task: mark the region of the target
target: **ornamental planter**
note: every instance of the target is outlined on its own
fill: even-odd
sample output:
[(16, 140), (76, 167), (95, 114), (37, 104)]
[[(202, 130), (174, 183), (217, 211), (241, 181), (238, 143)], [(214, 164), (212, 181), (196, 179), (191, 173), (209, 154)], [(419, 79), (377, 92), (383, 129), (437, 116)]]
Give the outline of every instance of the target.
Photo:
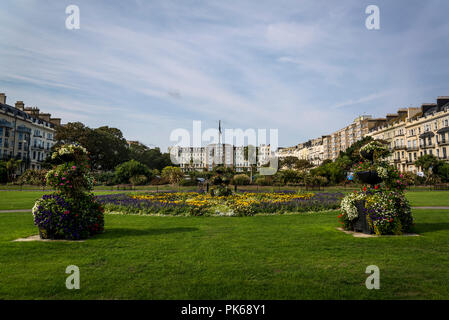
[(42, 228), (38, 228), (39, 232), (39, 235), (41, 239), (48, 239), (48, 235), (47, 230)]
[(365, 200), (355, 201), (355, 205), (357, 209), (358, 214), (358, 218), (355, 220), (354, 225), (354, 231), (359, 232), (361, 232), (367, 234), (372, 234), (373, 232), (371, 229), (367, 220), (367, 218), (365, 206)]
[(372, 170), (368, 171), (361, 171), (356, 173), (358, 179), (364, 183), (372, 185), (378, 184), (383, 181), (382, 180), (379, 176), (377, 172), (378, 171)]
[(374, 155), (374, 150), (368, 150), (370, 151), (365, 150), (361, 150), (360, 153), (361, 156), (365, 159), (371, 161), (373, 161)]

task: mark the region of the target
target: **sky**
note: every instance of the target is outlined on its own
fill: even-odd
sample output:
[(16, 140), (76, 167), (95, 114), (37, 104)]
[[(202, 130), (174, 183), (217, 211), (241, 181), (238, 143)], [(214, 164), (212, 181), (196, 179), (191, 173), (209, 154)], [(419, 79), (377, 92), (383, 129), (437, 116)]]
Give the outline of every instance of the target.
[[(220, 119), (224, 128), (259, 129), (278, 129), (278, 146), (291, 146), (335, 131), (349, 124), (359, 115), (367, 114), (380, 117), (404, 107), (416, 107), (425, 102), (435, 102), (437, 96), (449, 95), (449, 0), (414, 1), (408, 0), (350, 0), (330, 1), (313, 0), (203, 1), (184, 0), (174, 1), (98, 1), (2, 0), (0, 11), (0, 92), (7, 94), (7, 103), (13, 105), (18, 100), (61, 118), (63, 123), (80, 121), (91, 127), (106, 125), (121, 129), (128, 140), (138, 140), (150, 146), (159, 146), (164, 152), (171, 143), (169, 134), (178, 127), (191, 131), (193, 120), (202, 121), (202, 130), (217, 126)], [(378, 5), (380, 13), (380, 30), (368, 30), (364, 24), (368, 16), (364, 11), (368, 5)], [(66, 8), (70, 5), (78, 5), (80, 12), (80, 29), (66, 29)]]

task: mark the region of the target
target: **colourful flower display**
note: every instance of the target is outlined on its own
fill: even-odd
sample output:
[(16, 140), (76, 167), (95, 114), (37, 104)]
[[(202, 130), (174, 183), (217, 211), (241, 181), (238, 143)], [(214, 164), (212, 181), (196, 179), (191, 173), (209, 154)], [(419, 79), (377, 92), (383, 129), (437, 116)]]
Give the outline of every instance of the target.
[(102, 204), (107, 212), (117, 212), (135, 214), (185, 215), (218, 215), (241, 216), (251, 216), (259, 213), (264, 214), (280, 214), (288, 212), (299, 212), (324, 210), (337, 208), (343, 195), (339, 193), (303, 193), (299, 194), (293, 193), (240, 193), (225, 197), (190, 192), (182, 193), (174, 193), (167, 192), (163, 193), (151, 193), (131, 195), (120, 194), (99, 196), (97, 197), (98, 201)]
[(52, 159), (55, 164), (54, 168), (47, 173), (46, 180), (47, 184), (59, 191), (49, 195), (45, 195), (40, 199), (36, 201), (32, 211), (35, 225), (39, 228), (40, 234), (42, 238), (58, 239), (83, 239), (103, 231), (104, 227), (104, 220), (103, 209), (99, 203), (91, 192), (94, 183), (89, 171), (87, 152), (83, 147), (76, 145), (64, 145), (52, 154)]
[[(340, 211), (338, 218), (340, 222), (346, 230), (353, 230), (358, 222), (365, 218), (369, 226), (370, 231), (379, 235), (386, 234), (401, 234), (405, 232), (409, 232), (413, 224), (413, 219), (409, 203), (405, 197), (403, 192), (407, 185), (407, 181), (404, 175), (395, 168), (381, 159), (390, 153), (387, 148), (379, 142), (374, 141), (364, 146), (360, 149), (360, 153), (366, 160), (356, 163), (352, 170), (363, 178), (374, 185), (364, 185), (361, 190), (347, 195), (341, 202)], [(376, 181), (381, 181), (381, 183), (376, 183)]]

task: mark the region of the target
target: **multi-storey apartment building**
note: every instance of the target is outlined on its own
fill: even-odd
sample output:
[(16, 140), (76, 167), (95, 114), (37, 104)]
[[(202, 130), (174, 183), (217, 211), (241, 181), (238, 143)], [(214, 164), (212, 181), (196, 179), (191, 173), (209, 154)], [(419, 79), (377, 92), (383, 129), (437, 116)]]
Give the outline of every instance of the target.
[(175, 146), (169, 148), (169, 153), (177, 158), (176, 162), (180, 164), (181, 169), (185, 172), (193, 170), (200, 171), (211, 171), (215, 167), (221, 165), (233, 168), (238, 172), (242, 172), (250, 169), (253, 164), (259, 168), (269, 161), (271, 154), (270, 145), (261, 145), (255, 149), (253, 155), (251, 147), (248, 151), (248, 147), (240, 146), (235, 146), (228, 144), (210, 144), (204, 147), (185, 147)]
[(40, 169), (42, 163), (50, 153), (50, 150), (54, 143), (54, 137), (55, 127), (61, 124), (61, 119), (57, 118), (51, 118), (51, 115), (47, 113), (40, 113), (39, 108), (34, 108), (26, 107), (22, 101), (17, 101), (14, 107), (6, 104), (6, 97), (4, 93), (0, 93), (0, 159), (5, 160), (13, 158), (18, 160), (22, 160), (21, 167), (17, 170), (19, 174), (28, 168), (35, 169)]
[(382, 118), (374, 118), (370, 115), (364, 115), (358, 117), (349, 125), (329, 135), (322, 138), (323, 146), (323, 151), (322, 160), (327, 159), (335, 160), (339, 155), (341, 151), (344, 151), (348, 148), (354, 143), (360, 140), (367, 135), (370, 130), (371, 129), (385, 122), (386, 120)]
[(376, 139), (384, 140), (389, 144), (392, 154), (388, 160), (401, 171), (417, 172), (421, 169), (415, 166), (415, 162), (421, 155), (430, 154), (444, 160), (448, 160), (449, 146), (449, 97), (437, 97), (437, 103), (425, 103), (419, 108), (400, 109), (397, 114), (391, 114), (387, 115), (387, 122), (382, 126), (372, 129), (369, 135)]

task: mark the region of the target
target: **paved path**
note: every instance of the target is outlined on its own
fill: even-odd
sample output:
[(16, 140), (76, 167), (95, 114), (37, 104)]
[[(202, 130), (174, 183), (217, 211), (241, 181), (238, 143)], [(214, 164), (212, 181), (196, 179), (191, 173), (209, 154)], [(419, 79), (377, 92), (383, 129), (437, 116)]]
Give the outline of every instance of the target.
[(449, 207), (447, 206), (423, 206), (419, 207), (412, 207), (412, 209), (433, 209), (438, 210), (442, 209), (443, 210), (449, 210)]
[[(442, 210), (449, 210), (449, 206), (432, 206), (434, 207), (428, 206), (424, 206), (420, 207), (412, 207), (412, 209), (425, 209)], [(0, 213), (6, 213), (23, 212), (31, 212), (31, 209), (16, 209), (14, 210), (0, 210)]]

